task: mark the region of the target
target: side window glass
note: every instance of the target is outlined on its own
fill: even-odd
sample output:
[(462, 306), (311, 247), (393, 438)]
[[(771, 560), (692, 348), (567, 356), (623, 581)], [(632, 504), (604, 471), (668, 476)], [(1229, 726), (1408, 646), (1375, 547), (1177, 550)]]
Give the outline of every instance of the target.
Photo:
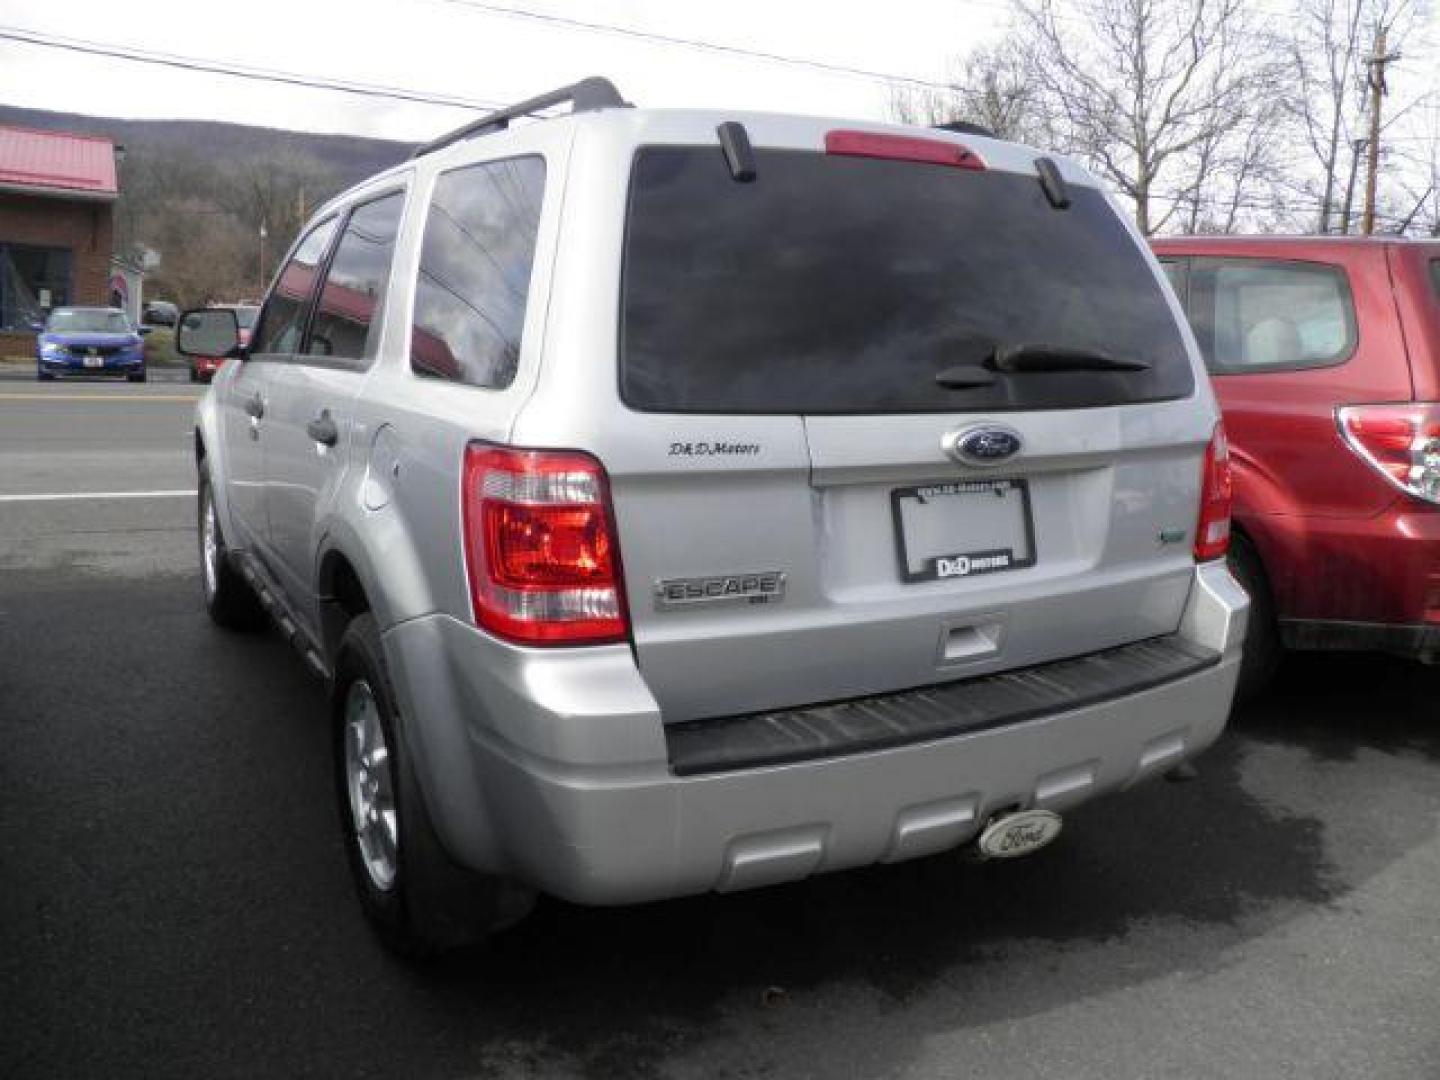
[(404, 201), (403, 191), (357, 206), (350, 214), (331, 261), (317, 304), (306, 348), (307, 355), (340, 358), (363, 368), (375, 357), (380, 322), (376, 319), (384, 299)]
[(516, 373), (545, 183), (545, 164), (541, 157), (525, 157), (455, 169), (438, 178), (426, 222), (415, 298), (410, 361), (415, 373), (498, 390), (511, 384)]
[(1189, 312), (1210, 370), (1222, 375), (1331, 366), (1346, 361), (1353, 352), (1357, 337), (1354, 304), (1346, 276), (1340, 268), (1321, 264), (1238, 258), (1196, 258), (1191, 261)]
[(251, 355), (292, 353), (298, 349), (318, 270), (336, 228), (337, 220), (332, 217), (316, 226), (302, 241), (284, 268), (262, 310), (250, 347)]
[(1160, 263), (1172, 289), (1180, 300), (1183, 307), (1186, 301), (1187, 274), (1188, 268), (1186, 260), (1171, 258), (1161, 258)]

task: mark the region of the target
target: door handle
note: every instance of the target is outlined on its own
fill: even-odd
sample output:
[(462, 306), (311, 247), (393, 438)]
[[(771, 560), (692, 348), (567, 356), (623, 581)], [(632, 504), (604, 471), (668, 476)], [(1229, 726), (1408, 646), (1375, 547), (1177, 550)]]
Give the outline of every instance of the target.
[(337, 444), (339, 436), (338, 428), (328, 409), (321, 411), (319, 416), (312, 419), (306, 424), (306, 433), (317, 443), (328, 447), (332, 447)]
[(257, 420), (263, 418), (265, 411), (264, 401), (257, 391), (253, 396), (245, 401), (244, 407), (246, 412), (252, 419)]

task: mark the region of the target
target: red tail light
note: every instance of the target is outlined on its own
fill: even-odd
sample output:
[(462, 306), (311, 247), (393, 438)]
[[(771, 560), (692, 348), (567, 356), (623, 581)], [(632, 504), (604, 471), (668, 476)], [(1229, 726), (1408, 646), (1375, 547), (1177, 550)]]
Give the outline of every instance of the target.
[(1440, 503), (1440, 403), (1400, 403), (1340, 407), (1336, 414), (1342, 436), (1353, 450), (1398, 489), (1414, 497), (1434, 503)]
[(1229, 547), (1231, 529), (1232, 474), (1227, 440), (1223, 423), (1217, 423), (1204, 457), (1199, 518), (1195, 536), (1194, 555), (1197, 561), (1208, 561), (1224, 557)]
[(477, 624), (501, 637), (526, 644), (594, 644), (626, 640), (629, 630), (606, 475), (598, 460), (580, 452), (519, 450), (475, 443), (466, 449), (462, 496), (464, 547), (474, 617)]
[(847, 130), (833, 130), (826, 133), (825, 142), (826, 152), (830, 154), (867, 157), (945, 165), (964, 169), (980, 171), (987, 167), (979, 155), (960, 144), (946, 140)]

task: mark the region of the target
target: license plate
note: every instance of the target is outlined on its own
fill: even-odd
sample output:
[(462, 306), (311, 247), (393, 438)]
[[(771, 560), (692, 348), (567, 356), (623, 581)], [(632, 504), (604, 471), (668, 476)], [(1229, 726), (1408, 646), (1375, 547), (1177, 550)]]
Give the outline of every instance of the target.
[(989, 479), (946, 482), (892, 490), (892, 499), (902, 578), (908, 582), (957, 578), (1024, 568), (1035, 564), (1035, 545), (1028, 482), (1022, 479)]
[(104, 361), (103, 357), (97, 356), (87, 356), (83, 358), (83, 366), (87, 368), (99, 368), (104, 366)]

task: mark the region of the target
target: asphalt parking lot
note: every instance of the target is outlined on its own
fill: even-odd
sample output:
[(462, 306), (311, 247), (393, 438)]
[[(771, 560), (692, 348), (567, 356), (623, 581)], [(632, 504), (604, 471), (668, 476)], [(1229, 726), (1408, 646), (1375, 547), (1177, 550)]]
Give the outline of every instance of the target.
[(1268, 696), (1245, 711), (1188, 784), (1156, 783), (1092, 805), (1070, 817), (1060, 843), (1016, 864), (976, 865), (945, 857), (744, 894), (602, 911), (551, 903), (487, 948), (417, 971), (391, 959), (371, 937), (352, 898), (334, 820), (321, 688), (275, 635), (229, 636), (204, 618), (196, 576), (189, 385), (0, 385), (0, 1076), (809, 1077), (1437, 1077), (1440, 1064), (1440, 672), (1373, 657), (1298, 658)]

